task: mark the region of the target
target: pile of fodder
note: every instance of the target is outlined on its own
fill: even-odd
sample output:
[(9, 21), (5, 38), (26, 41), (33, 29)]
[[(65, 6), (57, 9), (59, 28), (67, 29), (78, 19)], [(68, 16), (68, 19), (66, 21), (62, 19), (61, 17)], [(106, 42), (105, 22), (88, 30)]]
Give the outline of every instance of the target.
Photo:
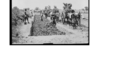
[(65, 32), (62, 32), (57, 29), (55, 25), (52, 24), (49, 20), (44, 18), (42, 21), (40, 15), (35, 15), (34, 20), (33, 24), (32, 22), (31, 32), (31, 36), (41, 36), (54, 35), (65, 35)]

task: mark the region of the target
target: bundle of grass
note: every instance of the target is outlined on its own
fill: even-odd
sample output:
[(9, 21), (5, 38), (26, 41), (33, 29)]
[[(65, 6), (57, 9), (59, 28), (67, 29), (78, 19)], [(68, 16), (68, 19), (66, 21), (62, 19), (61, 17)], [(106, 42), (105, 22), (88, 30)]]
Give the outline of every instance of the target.
[(51, 23), (48, 19), (45, 19), (41, 20), (41, 17), (39, 15), (35, 15), (33, 24), (32, 25), (31, 32), (31, 36), (42, 36), (55, 35), (65, 35), (65, 33), (58, 30), (55, 25)]

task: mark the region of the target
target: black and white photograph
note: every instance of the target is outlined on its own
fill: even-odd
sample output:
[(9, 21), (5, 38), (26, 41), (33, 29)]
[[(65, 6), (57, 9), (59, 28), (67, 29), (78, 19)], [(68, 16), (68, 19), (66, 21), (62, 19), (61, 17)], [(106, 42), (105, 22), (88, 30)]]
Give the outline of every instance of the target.
[(90, 14), (89, 9), (90, 9), (89, 5), (90, 1), (88, 0), (10, 0), (10, 15), (10, 45), (88, 45), (90, 44), (90, 40), (89, 35), (90, 34), (89, 29), (90, 28), (89, 24), (90, 18), (89, 19)]

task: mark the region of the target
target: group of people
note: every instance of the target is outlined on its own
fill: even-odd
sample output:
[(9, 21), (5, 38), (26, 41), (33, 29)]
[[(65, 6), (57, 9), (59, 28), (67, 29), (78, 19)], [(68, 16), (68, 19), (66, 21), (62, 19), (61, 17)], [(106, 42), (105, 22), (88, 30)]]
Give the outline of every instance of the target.
[[(44, 16), (46, 17), (44, 18), (50, 17), (52, 21), (52, 23), (56, 25), (57, 22), (62, 22), (64, 24), (68, 24), (76, 28), (76, 27), (80, 25), (81, 19), (81, 13), (80, 12), (76, 13), (75, 10), (71, 9), (72, 5), (73, 4), (67, 3), (63, 3), (64, 5), (63, 10), (61, 13), (59, 10), (55, 5), (53, 10), (52, 8), (51, 10), (50, 6), (46, 7), (42, 12), (41, 15), (42, 13), (41, 17)], [(25, 13), (26, 17), (25, 15), (27, 21), (28, 19), (28, 18), (32, 16), (31, 13), (29, 16), (29, 12), (30, 13), (32, 12), (28, 9), (25, 9)], [(29, 23), (29, 22), (28, 21), (28, 23)]]
[(72, 5), (73, 4), (68, 3), (64, 3), (64, 7), (62, 8), (64, 8), (62, 12), (60, 12), (58, 8), (55, 6), (54, 5), (54, 9), (50, 10), (52, 9), (49, 9), (45, 10), (44, 15), (45, 13), (45, 17), (50, 17), (54, 25), (55, 24), (58, 22), (62, 22), (64, 24), (69, 24), (69, 25), (74, 27), (75, 28), (80, 25), (80, 20), (81, 22), (80, 18), (81, 20), (81, 14), (79, 11), (78, 13), (74, 11), (76, 10), (71, 9)]

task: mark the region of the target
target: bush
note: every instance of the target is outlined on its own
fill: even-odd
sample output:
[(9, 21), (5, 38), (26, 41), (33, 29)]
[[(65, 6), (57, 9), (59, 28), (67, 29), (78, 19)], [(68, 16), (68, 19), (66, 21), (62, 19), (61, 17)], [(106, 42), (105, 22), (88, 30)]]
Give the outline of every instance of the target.
[(17, 37), (19, 34), (19, 27), (22, 23), (23, 18), (24, 19), (20, 14), (19, 16), (20, 12), (19, 8), (15, 7), (12, 9), (12, 23), (11, 21), (12, 25), (12, 36)]

